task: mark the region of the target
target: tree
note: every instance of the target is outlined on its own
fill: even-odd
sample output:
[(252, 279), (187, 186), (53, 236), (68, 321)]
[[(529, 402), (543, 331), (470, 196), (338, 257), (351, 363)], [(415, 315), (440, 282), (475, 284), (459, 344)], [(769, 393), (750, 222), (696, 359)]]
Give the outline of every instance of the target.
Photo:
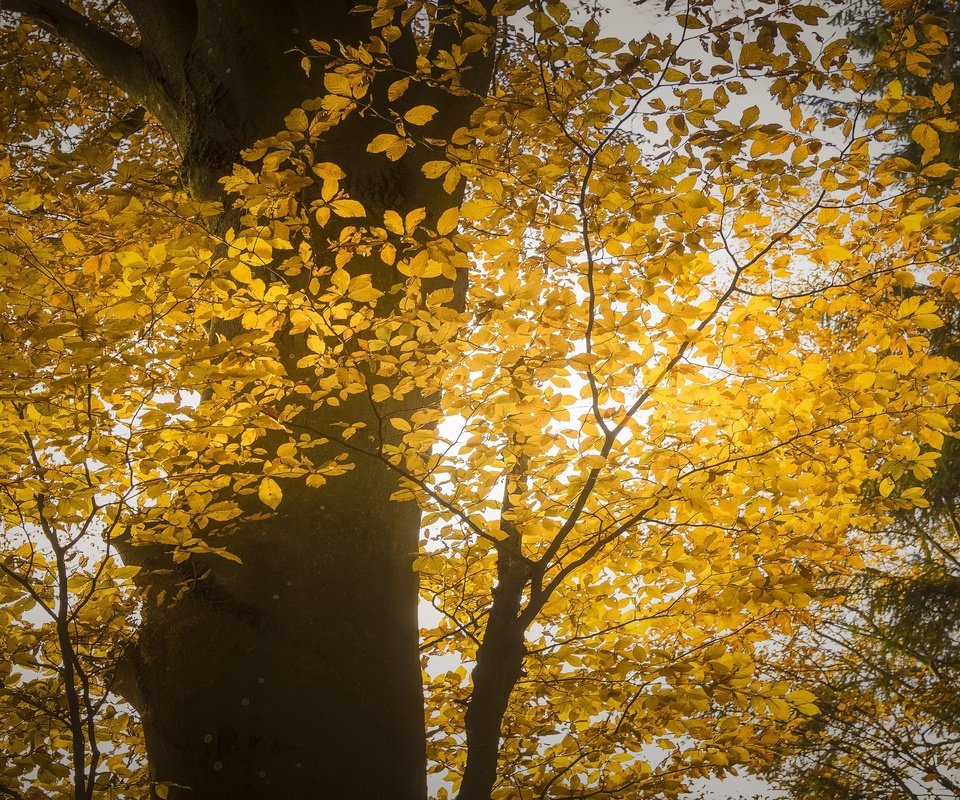
[(960, 787), (955, 780), (958, 763), (956, 671), (957, 667), (957, 571), (955, 442), (944, 448), (943, 462), (923, 481), (931, 504), (925, 509), (898, 516), (886, 533), (889, 553), (868, 568), (833, 581), (829, 591), (843, 596), (843, 601), (790, 660), (794, 676), (815, 671), (820, 715), (798, 729), (787, 759), (769, 767), (768, 775), (794, 797), (897, 798), (955, 797)]
[[(955, 49), (957, 21), (953, 3), (913, 2), (898, 7), (896, 3), (855, 2), (847, 4), (838, 21), (848, 29), (853, 44), (862, 52), (870, 56), (872, 77), (878, 89), (896, 81), (906, 96), (915, 98), (896, 111), (900, 123), (896, 128), (903, 156), (916, 165), (920, 165), (924, 139), (929, 137), (919, 124), (931, 118), (938, 120), (936, 128), (942, 163), (957, 163), (956, 123), (951, 114), (931, 115), (931, 110), (937, 106), (954, 106), (957, 98), (947, 87), (955, 85), (958, 66)], [(931, 193), (938, 183), (928, 177)], [(910, 63), (905, 61), (909, 51)], [(925, 103), (918, 100), (925, 97)]]
[[(957, 510), (957, 441), (933, 439), (929, 446), (942, 452), (938, 462), (923, 469), (893, 473), (888, 488), (923, 487), (926, 507), (897, 512), (885, 532), (888, 551), (857, 573), (825, 579), (824, 591), (844, 598), (803, 647), (806, 666), (793, 653), (789, 663), (795, 673), (814, 668), (821, 715), (800, 729), (793, 757), (771, 766), (769, 774), (795, 797), (904, 797), (955, 796), (957, 792), (956, 668)], [(954, 80), (957, 62), (954, 13), (939, 3), (883, 4), (852, 4), (840, 19), (853, 29), (855, 43), (865, 52), (864, 79), (881, 98), (876, 102), (883, 134), (893, 142), (901, 184), (944, 213), (951, 213), (957, 164)], [(946, 324), (930, 336), (930, 352), (957, 358), (957, 310), (946, 296), (942, 314)], [(900, 294), (932, 298), (938, 290), (925, 284), (922, 271), (916, 287), (900, 287)], [(957, 246), (954, 228), (947, 250)]]
[[(824, 12), (785, 4), (734, 16), (692, 3), (669, 33), (626, 42), (602, 34), (598, 20), (554, 2), (517, 16), (522, 4), (378, 2), (377, 7), (198, 2), (65, 5), (51, 0), (9, 0), (7, 72), (25, 75), (24, 89), (4, 96), (13, 131), (3, 185), (4, 344), (16, 379), (4, 388), (7, 531), (10, 614), (44, 603), (64, 631), (36, 683), (70, 702), (57, 744), (71, 749), (74, 797), (107, 793), (111, 779), (93, 752), (137, 765), (136, 744), (100, 701), (113, 686), (138, 710), (156, 797), (422, 797), (427, 760), (462, 798), (678, 795), (690, 780), (770, 758), (781, 728), (816, 710), (810, 692), (760, 670), (765, 644), (809, 621), (812, 578), (857, 556), (848, 532), (882, 525), (886, 511), (920, 501), (912, 488), (866, 503), (861, 487), (931, 458), (917, 444), (950, 427), (941, 411), (955, 402), (954, 362), (928, 353), (926, 331), (939, 326), (936, 303), (893, 296), (914, 265), (938, 258), (947, 222), (885, 195), (894, 178), (869, 173), (869, 141), (851, 117), (833, 119), (844, 141), (832, 157), (795, 101), (809, 84), (843, 86), (849, 71), (844, 45), (831, 42), (815, 59), (801, 33)], [(97, 669), (88, 705), (75, 667), (115, 656), (91, 645), (91, 634), (124, 627), (110, 609), (129, 609), (132, 578), (144, 622), (115, 670)], [(728, 106), (751, 76), (773, 74), (776, 99), (793, 114), (789, 130)], [(110, 530), (92, 578), (77, 543), (100, 526)], [(72, 52), (78, 52), (123, 91), (94, 113), (102, 89)], [(419, 639), (417, 579), (441, 620)], [(859, 336), (840, 341), (824, 316), (856, 319)], [(427, 669), (428, 731), (425, 737), (420, 649)], [(25, 690), (7, 712), (17, 718), (35, 695)], [(464, 662), (448, 670), (431, 657), (448, 652)], [(55, 533), (39, 549), (24, 542), (47, 528)], [(99, 605), (83, 600), (97, 586), (109, 587)]]

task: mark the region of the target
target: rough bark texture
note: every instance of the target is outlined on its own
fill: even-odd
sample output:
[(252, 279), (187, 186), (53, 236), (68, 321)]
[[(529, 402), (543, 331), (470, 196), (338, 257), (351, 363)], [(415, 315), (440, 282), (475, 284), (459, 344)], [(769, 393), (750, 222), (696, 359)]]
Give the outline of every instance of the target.
[[(220, 559), (194, 563), (198, 580), (178, 604), (147, 612), (137, 651), (131, 655), (125, 690), (142, 715), (152, 773), (155, 781), (171, 782), (170, 800), (318, 800), (420, 800), (425, 794), (423, 704), (418, 644), (416, 577), (410, 566), (417, 549), (419, 514), (415, 506), (389, 502), (396, 478), (372, 459), (317, 491), (288, 484), (277, 517), (245, 526), (228, 547), (244, 560), (241, 567)], [(184, 178), (195, 195), (219, 197), (218, 179), (232, 166), (241, 148), (282, 128), (284, 115), (302, 100), (322, 93), (322, 74), (304, 77), (292, 48), (306, 47), (309, 38), (357, 43), (370, 35), (366, 16), (352, 13), (353, 0), (318, 3), (295, 0), (126, 0), (142, 36), (139, 43), (121, 42), (56, 0), (0, 0), (0, 7), (28, 14), (73, 46), (160, 119), (182, 148)], [(370, 115), (334, 132), (323, 145), (322, 159), (343, 164), (352, 175), (347, 188), (371, 211), (425, 207), (431, 215), (446, 207), (420, 176), (416, 157), (396, 163), (365, 153), (365, 144), (388, 127)], [(432, 102), (441, 109), (436, 136), (466, 124), (474, 101), (446, 96), (425, 98), (421, 92), (414, 102)], [(491, 56), (479, 57), (472, 88), (482, 92), (489, 79)], [(395, 46), (400, 58), (416, 56), (409, 34)]]

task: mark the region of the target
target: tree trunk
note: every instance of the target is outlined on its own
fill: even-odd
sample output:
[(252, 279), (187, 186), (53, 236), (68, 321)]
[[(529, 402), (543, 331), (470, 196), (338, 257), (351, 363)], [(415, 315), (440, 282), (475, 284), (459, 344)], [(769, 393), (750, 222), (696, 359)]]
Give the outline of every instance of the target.
[(136, 655), (137, 691), (153, 778), (190, 787), (170, 790), (170, 798), (292, 798), (389, 798), (421, 800), (425, 793), (423, 712), (417, 624), (417, 583), (410, 564), (416, 550), (419, 515), (417, 507), (389, 502), (395, 478), (371, 462), (359, 462), (356, 469), (319, 490), (285, 488), (285, 498), (274, 518), (248, 526), (229, 541), (230, 550), (243, 558), (243, 566), (208, 560), (204, 579), (174, 606), (147, 615)]
[[(472, 678), (473, 689), (465, 716), (467, 743), (467, 759), (457, 800), (489, 800), (496, 782), (502, 723), (513, 690), (522, 675), (526, 651), (524, 642), (526, 623), (521, 616), (522, 598), (529, 574), (525, 564), (502, 552), (498, 555), (498, 580), (482, 641), (478, 650)], [(517, 547), (519, 534), (508, 536), (508, 541)]]
[[(227, 545), (243, 562), (242, 566), (219, 559), (194, 560), (197, 579), (178, 602), (146, 607), (140, 641), (121, 671), (122, 690), (141, 713), (153, 780), (166, 783), (170, 800), (342, 800), (422, 800), (426, 792), (423, 702), (417, 617), (418, 591), (412, 564), (418, 545), (419, 511), (414, 505), (389, 501), (397, 480), (380, 462), (360, 460), (353, 471), (314, 491), (297, 482), (284, 483), (284, 499), (273, 519), (244, 524)], [(184, 179), (197, 197), (220, 198), (219, 178), (228, 172), (244, 147), (283, 128), (283, 117), (304, 99), (324, 93), (322, 67), (309, 80), (298, 67), (300, 55), (289, 50), (308, 47), (309, 38), (357, 44), (370, 36), (369, 17), (353, 12), (354, 0), (311, 3), (300, 0), (125, 0), (139, 29), (141, 41), (135, 46), (102, 31), (58, 0), (0, 0), (8, 8), (28, 14), (78, 49), (100, 70), (157, 116), (181, 146)], [(385, 107), (379, 115), (356, 116), (321, 143), (318, 160), (341, 163), (351, 176), (345, 186), (375, 217), (386, 207), (403, 212), (425, 206), (430, 219), (457, 201), (423, 180), (417, 155), (395, 163), (364, 149), (376, 134), (392, 130)], [(429, 135), (445, 136), (466, 123), (477, 100), (419, 87), (414, 102), (430, 102), (441, 110)], [(409, 29), (390, 47), (402, 70), (415, 72), (416, 49)], [(485, 92), (494, 56), (477, 53), (468, 82), (477, 94)], [(164, 579), (143, 571), (145, 588), (155, 596)], [(435, 37), (454, 37), (453, 29), (440, 27)], [(376, 102), (385, 103), (385, 90), (374, 86)]]
[[(360, 800), (422, 800), (426, 792), (423, 705), (417, 622), (418, 586), (411, 564), (418, 547), (419, 510), (389, 501), (397, 482), (381, 463), (359, 461), (355, 469), (317, 490), (284, 482), (284, 500), (272, 520), (247, 524), (226, 543), (243, 561), (242, 567), (217, 559), (194, 559), (202, 578), (176, 605), (147, 613), (135, 658), (137, 692), (153, 780), (170, 783), (171, 800), (356, 798)], [(183, 147), (183, 175), (195, 196), (219, 199), (219, 180), (237, 160), (240, 148), (282, 128), (284, 115), (305, 98), (322, 93), (322, 76), (308, 83), (298, 67), (299, 56), (283, 53), (311, 38), (360, 41), (366, 20), (344, 14), (348, 4), (305, 12), (299, 3), (250, 2), (201, 5), (197, 33), (186, 58), (189, 70), (173, 131)], [(324, 144), (322, 159), (344, 164), (354, 175), (350, 191), (372, 209), (390, 202), (401, 208), (420, 205), (408, 170), (368, 156), (363, 148), (375, 133), (362, 129)]]

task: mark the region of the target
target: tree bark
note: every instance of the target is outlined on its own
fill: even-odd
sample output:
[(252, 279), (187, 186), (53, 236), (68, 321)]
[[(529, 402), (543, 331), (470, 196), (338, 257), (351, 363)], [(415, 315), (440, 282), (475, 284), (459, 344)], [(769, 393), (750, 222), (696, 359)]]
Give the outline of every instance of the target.
[[(527, 623), (521, 616), (523, 593), (529, 578), (528, 565), (502, 550), (498, 556), (498, 582), (472, 676), (473, 689), (465, 716), (467, 743), (467, 759), (457, 800), (489, 800), (496, 781), (502, 722), (513, 690), (522, 675), (524, 657), (526, 653), (524, 640)], [(518, 544), (519, 536), (512, 536), (507, 539), (513, 544)]]
[[(123, 690), (141, 714), (153, 780), (167, 784), (170, 800), (342, 800), (422, 800), (426, 793), (423, 706), (417, 615), (418, 593), (412, 562), (418, 547), (419, 512), (415, 505), (390, 502), (397, 478), (373, 458), (317, 490), (285, 482), (283, 502), (274, 518), (244, 524), (227, 545), (244, 562), (240, 566), (221, 559), (194, 560), (197, 580), (177, 603), (146, 607), (139, 643), (122, 670)], [(128, 0), (125, 4), (142, 34), (139, 44), (123, 42), (56, 0), (0, 0), (0, 7), (30, 15), (77, 50), (163, 122), (182, 149), (184, 179), (195, 196), (220, 199), (219, 178), (228, 172), (242, 148), (283, 128), (283, 117), (305, 98), (323, 94), (322, 71), (308, 79), (299, 68), (294, 48), (306, 48), (309, 38), (357, 44), (370, 35), (367, 17), (353, 12), (354, 0), (311, 3), (300, 0)], [(365, 151), (366, 144), (389, 125), (374, 115), (355, 117), (321, 144), (319, 159), (343, 164), (350, 174), (347, 190), (373, 213), (426, 207), (431, 217), (455, 202), (422, 179), (416, 156), (394, 163)], [(432, 135), (446, 135), (467, 122), (477, 100), (421, 90), (416, 102), (432, 102), (442, 113)], [(493, 55), (476, 54), (471, 89), (482, 95), (490, 78)], [(409, 30), (394, 50), (412, 72), (416, 53)], [(144, 571), (145, 590), (156, 595), (164, 580)]]
[(425, 795), (423, 713), (416, 610), (417, 582), (410, 563), (416, 550), (419, 513), (415, 506), (389, 502), (394, 476), (369, 462), (359, 462), (355, 470), (318, 491), (284, 484), (285, 498), (274, 518), (244, 527), (228, 544), (243, 561), (242, 566), (211, 560), (196, 565), (205, 575), (177, 604), (147, 613), (135, 656), (137, 708), (141, 711), (153, 779), (190, 788), (170, 788), (170, 798), (417, 798)]

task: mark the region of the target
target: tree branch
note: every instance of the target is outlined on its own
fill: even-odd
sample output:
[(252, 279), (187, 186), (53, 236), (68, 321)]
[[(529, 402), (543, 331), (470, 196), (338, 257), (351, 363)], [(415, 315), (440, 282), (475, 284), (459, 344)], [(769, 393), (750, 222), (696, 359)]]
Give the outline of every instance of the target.
[(36, 22), (40, 26), (56, 35), (86, 58), (95, 68), (127, 94), (154, 109), (160, 88), (147, 69), (138, 49), (101, 28), (60, 0), (0, 0), (0, 10), (23, 14)]

